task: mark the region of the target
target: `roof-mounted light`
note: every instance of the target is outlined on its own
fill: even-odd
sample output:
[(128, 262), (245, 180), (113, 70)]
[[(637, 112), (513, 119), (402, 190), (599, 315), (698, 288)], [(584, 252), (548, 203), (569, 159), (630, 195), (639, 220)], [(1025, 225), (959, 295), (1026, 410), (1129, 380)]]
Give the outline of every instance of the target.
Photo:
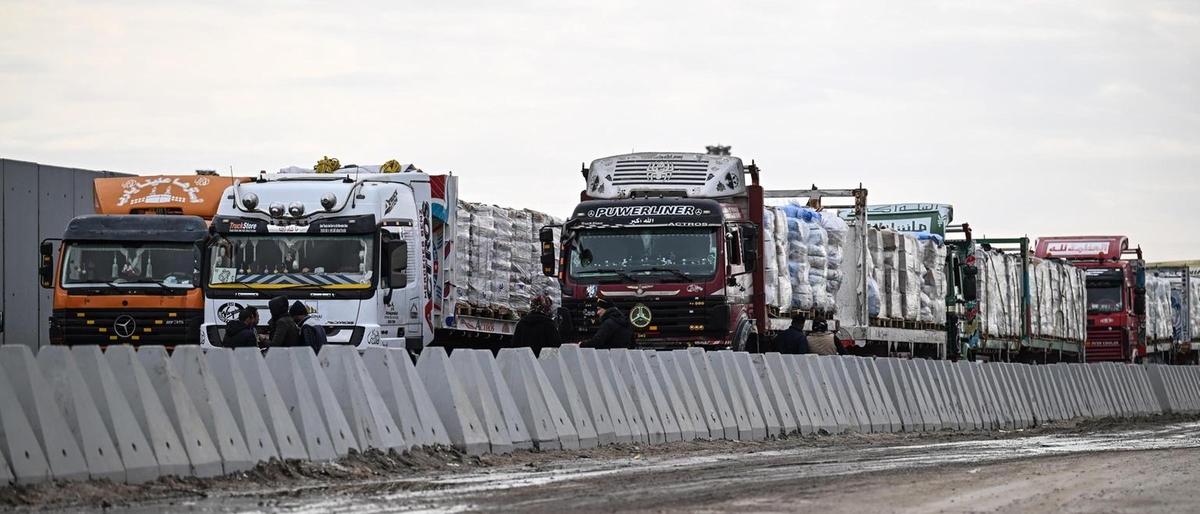
[(285, 211), (285, 205), (281, 202), (273, 202), (269, 207), (269, 214), (274, 217), (282, 217)]
[(303, 215), (305, 211), (304, 204), (298, 201), (290, 203), (288, 210), (289, 214), (293, 217), (299, 217)]
[(332, 192), (328, 192), (323, 194), (320, 198), (320, 203), (326, 211), (332, 211), (336, 204), (336, 196)]
[(259, 203), (259, 197), (254, 193), (247, 193), (242, 197), (242, 202), (246, 209), (252, 210), (256, 209)]

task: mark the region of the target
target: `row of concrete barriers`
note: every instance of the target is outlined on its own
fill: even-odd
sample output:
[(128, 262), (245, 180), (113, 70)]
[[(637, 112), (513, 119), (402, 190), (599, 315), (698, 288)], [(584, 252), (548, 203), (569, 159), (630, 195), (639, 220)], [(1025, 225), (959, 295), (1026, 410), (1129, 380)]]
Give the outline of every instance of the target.
[(46, 347), (35, 357), (25, 345), (0, 347), (0, 484), (97, 479), (139, 483), (170, 475), (208, 477), (245, 471), (274, 458), (330, 461), (367, 448), (403, 451), (417, 446), (452, 445), (470, 454), (505, 453), (518, 449), (581, 449), (616, 443), (658, 444), (699, 439), (757, 440), (784, 434), (1021, 429), (1056, 420), (1200, 413), (1200, 367), (1146, 366), (1110, 363), (1038, 365), (712, 352), (697, 349), (668, 351), (596, 350), (567, 346), (543, 351), (539, 359), (527, 348), (501, 350), (496, 358), (489, 351), (425, 349), (415, 366), (405, 351), (374, 348), (361, 353), (349, 347), (327, 346), (318, 355), (306, 348), (227, 350), (180, 347), (170, 354), (162, 347)]

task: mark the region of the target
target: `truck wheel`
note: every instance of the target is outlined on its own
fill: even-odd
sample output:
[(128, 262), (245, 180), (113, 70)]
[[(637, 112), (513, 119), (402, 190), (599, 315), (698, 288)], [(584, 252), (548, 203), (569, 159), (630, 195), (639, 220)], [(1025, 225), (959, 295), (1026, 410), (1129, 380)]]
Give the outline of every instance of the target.
[(751, 323), (747, 320), (743, 319), (739, 323), (734, 333), (733, 341), (731, 343), (731, 349), (734, 351), (750, 351), (755, 349), (750, 346), (758, 346), (755, 344), (751, 344), (752, 332)]

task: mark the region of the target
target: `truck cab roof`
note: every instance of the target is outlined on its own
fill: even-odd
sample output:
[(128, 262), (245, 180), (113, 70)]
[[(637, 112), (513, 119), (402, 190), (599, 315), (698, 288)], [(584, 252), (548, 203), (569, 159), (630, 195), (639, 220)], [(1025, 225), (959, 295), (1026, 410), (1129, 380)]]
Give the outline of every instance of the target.
[(1124, 236), (1113, 236), (1069, 236), (1043, 237), (1038, 239), (1036, 245), (1035, 256), (1039, 258), (1061, 258), (1071, 260), (1119, 260), (1125, 252), (1130, 251), (1128, 238)]
[(66, 241), (110, 241), (133, 242), (141, 241), (191, 243), (203, 239), (207, 232), (207, 221), (197, 216), (120, 215), (100, 214), (78, 216), (70, 221), (62, 237)]
[(718, 199), (745, 195), (747, 185), (744, 175), (746, 171), (740, 158), (728, 156), (686, 152), (645, 152), (611, 156), (594, 160), (586, 171), (587, 187), (584, 194), (593, 199), (619, 199), (640, 196), (669, 196)]

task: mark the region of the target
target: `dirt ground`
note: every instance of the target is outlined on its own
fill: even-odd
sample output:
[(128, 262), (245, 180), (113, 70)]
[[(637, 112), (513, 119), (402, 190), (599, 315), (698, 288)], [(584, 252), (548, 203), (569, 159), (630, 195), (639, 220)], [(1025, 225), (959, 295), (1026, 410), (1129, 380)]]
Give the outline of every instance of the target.
[[(614, 511), (673, 511), (790, 512), (803, 505), (829, 512), (959, 512), (967, 505), (981, 512), (1016, 511), (1061, 511), (1061, 505), (1090, 505), (1104, 511), (1126, 512), (1154, 505), (1150, 511), (1170, 511), (1185, 504), (1152, 503), (1155, 494), (1137, 491), (1172, 491), (1171, 477), (1186, 477), (1200, 450), (1155, 450), (1159, 448), (1200, 446), (1200, 417), (1167, 416), (1144, 420), (1064, 422), (1023, 431), (958, 433), (866, 434), (782, 438), (756, 442), (701, 441), (654, 446), (616, 445), (581, 451), (518, 451), (508, 455), (467, 456), (451, 448), (421, 449), (404, 453), (369, 451), (332, 463), (316, 464), (298, 461), (264, 463), (248, 473), (211, 479), (167, 478), (143, 485), (116, 484), (106, 481), (60, 482), (0, 488), (0, 510), (170, 510), (174, 507), (193, 511), (243, 509), (290, 511), (317, 501), (337, 500), (332, 506), (362, 505), (367, 510), (398, 511), (435, 506), (434, 511), (484, 510), (609, 512)], [(1114, 499), (1108, 483), (1141, 483), (1144, 487)], [(1128, 441), (1157, 441), (1168, 446), (1130, 446)], [(1053, 456), (1056, 450), (1069, 447), (1071, 452), (1108, 452)], [(850, 502), (846, 491), (873, 491), (870, 495), (854, 494)], [(853, 489), (846, 487), (847, 474), (854, 474)], [(975, 459), (997, 460), (975, 465)], [(1144, 450), (1135, 454), (1112, 450)], [(989, 477), (1007, 477), (994, 483)]]

